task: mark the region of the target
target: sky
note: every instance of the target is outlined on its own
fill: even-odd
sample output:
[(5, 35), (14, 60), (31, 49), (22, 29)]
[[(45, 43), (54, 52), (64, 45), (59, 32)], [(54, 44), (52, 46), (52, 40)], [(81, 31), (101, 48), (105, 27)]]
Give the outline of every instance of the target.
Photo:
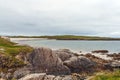
[(97, 36), (118, 37), (120, 37), (120, 0), (0, 0), (0, 35), (78, 35)]

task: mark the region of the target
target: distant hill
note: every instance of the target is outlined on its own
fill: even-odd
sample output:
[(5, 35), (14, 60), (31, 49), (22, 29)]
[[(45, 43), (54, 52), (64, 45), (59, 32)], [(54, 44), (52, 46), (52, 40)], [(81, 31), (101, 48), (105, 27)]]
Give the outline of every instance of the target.
[(104, 37), (90, 36), (82, 36), (68, 35), (57, 35), (53, 36), (9, 36), (12, 38), (45, 38), (50, 39), (63, 40), (120, 40), (120, 38), (114, 38), (108, 37)]

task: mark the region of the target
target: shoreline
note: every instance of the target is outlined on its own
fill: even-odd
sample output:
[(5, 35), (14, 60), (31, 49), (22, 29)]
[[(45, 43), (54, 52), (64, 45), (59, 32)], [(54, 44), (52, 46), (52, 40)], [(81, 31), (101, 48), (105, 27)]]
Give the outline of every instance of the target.
[[(107, 60), (112, 60), (112, 58), (108, 57), (107, 58), (107, 54), (113, 54), (111, 53), (110, 52), (103, 55), (102, 53), (94, 53), (86, 51), (82, 51), (80, 52), (75, 50), (69, 49), (67, 50), (69, 50), (73, 52), (79, 54), (77, 55), (84, 54), (88, 54), (89, 53), (97, 57)], [(16, 41), (26, 41), (39, 40), (48, 40), (50, 39), (42, 38), (10, 38), (10, 40), (14, 42), (14, 41), (18, 40)], [(17, 43), (19, 44), (17, 45), (26, 45), (30, 46), (34, 48), (38, 48), (40, 47), (36, 47), (26, 44)], [(51, 48), (52, 50), (56, 50), (63, 49), (63, 48)], [(47, 47), (45, 48), (49, 48), (51, 47)], [(66, 49), (68, 48), (64, 48), (65, 49)], [(42, 45), (41, 47), (43, 47)]]
[[(38, 48), (38, 47), (47, 47), (53, 49), (53, 50), (56, 50), (56, 49), (70, 49), (70, 50), (78, 53), (82, 51), (83, 53), (90, 53), (91, 51), (93, 51), (93, 50), (104, 50), (104, 48), (101, 47), (101, 45), (100, 45), (101, 43), (98, 41), (98, 43), (100, 43), (100, 44), (97, 44), (97, 45), (100, 45), (100, 47), (98, 47), (98, 49), (96, 48), (96, 49), (94, 49), (95, 46), (93, 46), (93, 49), (92, 48), (90, 49), (88, 46), (92, 46), (92, 44), (91, 43), (93, 43), (94, 44), (94, 41), (92, 42), (90, 41), (90, 42), (88, 41), (89, 43), (87, 44), (88, 46), (83, 46), (83, 47), (88, 47), (86, 50), (85, 48), (75, 48), (75, 47), (82, 47), (82, 46), (79, 46), (77, 45), (77, 46), (74, 46), (74, 44), (73, 45), (74, 47), (69, 47), (69, 46), (72, 46), (72, 45), (66, 46), (63, 44), (66, 43), (66, 40), (55, 40), (55, 39), (47, 39), (47, 38), (10, 38), (11, 41), (16, 42), (21, 45), (22, 44), (22, 45), (28, 45), (32, 47), (35, 47)], [(115, 50), (114, 49), (111, 49), (111, 50), (109, 49), (109, 47), (107, 47), (107, 46), (105, 47), (106, 49), (105, 50), (109, 50), (110, 51), (109, 54), (113, 54), (113, 53), (119, 53), (120, 51), (116, 51), (119, 50), (119, 48)], [(76, 44), (76, 41), (79, 43), (79, 41), (78, 40), (72, 40), (75, 41)], [(86, 43), (86, 40), (79, 40), (82, 41)], [(68, 45), (69, 42), (71, 42), (71, 40), (68, 40), (68, 42), (67, 45)], [(55, 42), (58, 42), (58, 43), (56, 43), (54, 44), (54, 40)], [(109, 41), (105, 41), (107, 44)], [(60, 43), (62, 43), (63, 45), (59, 45)], [(39, 43), (39, 40), (41, 41), (41, 43)], [(97, 41), (95, 41), (95, 44), (97, 43)], [(82, 45), (86, 45), (86, 44), (82, 44)], [(101, 41), (101, 42), (104, 42), (104, 41)], [(34, 41), (36, 41), (35, 43)], [(50, 42), (52, 42), (51, 44)], [(38, 44), (40, 44), (39, 46)], [(33, 43), (32, 43), (33, 40)], [(80, 42), (81, 45), (81, 42)], [(59, 42), (61, 42), (59, 43)], [(53, 45), (52, 44), (53, 43)], [(58, 45), (56, 46), (56, 45)], [(45, 41), (44, 40), (45, 40)], [(27, 41), (28, 41), (28, 42)], [(49, 42), (49, 43), (48, 42)], [(115, 42), (116, 43), (116, 42)], [(119, 43), (119, 42), (118, 42)], [(50, 44), (49, 43), (50, 43)], [(111, 44), (111, 43), (110, 43)], [(97, 46), (96, 46), (97, 47)], [(108, 49), (107, 49), (108, 48)]]
[(88, 40), (90, 39), (61, 39), (49, 38), (45, 38), (33, 37), (34, 38), (30, 37), (26, 37), (22, 38), (21, 37), (17, 37), (13, 38), (15, 37), (11, 38), (10, 36), (10, 39), (19, 40), (62, 40), (60, 41), (64, 40), (68, 41), (66, 40), (73, 41), (120, 41), (120, 40), (114, 39), (102, 40), (104, 39), (97, 39), (99, 40), (94, 39)]
[(107, 37), (93, 36), (82, 36), (78, 35), (80, 36), (74, 35), (57, 35), (49, 36), (45, 35), (47, 36), (9, 36), (7, 37), (14, 38), (45, 38), (50, 39), (63, 40), (85, 40), (90, 41), (88, 40), (93, 40), (96, 41), (94, 40), (98, 41), (96, 40), (100, 41), (98, 40), (112, 41), (114, 40), (117, 41), (119, 40), (120, 42), (120, 38)]
[[(32, 78), (36, 76), (33, 75), (40, 75), (41, 77), (42, 73), (46, 73), (43, 76), (46, 78), (46, 76), (50, 78), (52, 77), (52, 80), (57, 77), (62, 78), (68, 78), (65, 80), (70, 80), (68, 79), (74, 80), (73, 77), (73, 75), (76, 79), (79, 75), (79, 78), (75, 80), (85, 79), (94, 73), (98, 71), (98, 72), (105, 69), (106, 70), (110, 70), (116, 68), (117, 68), (120, 66), (118, 61), (119, 59), (120, 58), (116, 56), (119, 56), (120, 54), (110, 54), (108, 55), (109, 51), (105, 50), (99, 50), (93, 51), (89, 53), (79, 52), (71, 51), (71, 49), (64, 49), (66, 48), (60, 49), (56, 49), (54, 50), (50, 48), (44, 47), (38, 47), (38, 48), (27, 46), (22, 47), (22, 44), (15, 44), (13, 40), (13, 43), (8, 41), (8, 42), (4, 44), (10, 43), (12, 44), (4, 47), (13, 51), (9, 54), (11, 54), (11, 56), (1, 55), (1, 63), (7, 63), (5, 64), (0, 64), (3, 66), (7, 66), (0, 69), (4, 71), (1, 73), (5, 75), (5, 77), (1, 77), (1, 78), (6, 79), (14, 78), (18, 80), (22, 80), (26, 78), (28, 75), (28, 77), (32, 75)], [(10, 65), (10, 63), (13, 63), (12, 66), (8, 66)], [(16, 53), (15, 52), (16, 50), (17, 48), (18, 50)], [(18, 61), (18, 64), (16, 64), (16, 61)], [(15, 53), (15, 56), (12, 54)], [(83, 74), (86, 73), (86, 75)], [(5, 71), (3, 70), (6, 69)], [(38, 73), (40, 74), (35, 74)], [(65, 76), (60, 76), (63, 75)], [(33, 38), (32, 40), (34, 40)], [(106, 53), (107, 51), (108, 53)], [(115, 55), (116, 57), (114, 57)], [(11, 62), (9, 62), (10, 60)], [(9, 74), (9, 78), (8, 76)], [(95, 53), (96, 52), (98, 53)], [(11, 68), (8, 68), (9, 67)]]

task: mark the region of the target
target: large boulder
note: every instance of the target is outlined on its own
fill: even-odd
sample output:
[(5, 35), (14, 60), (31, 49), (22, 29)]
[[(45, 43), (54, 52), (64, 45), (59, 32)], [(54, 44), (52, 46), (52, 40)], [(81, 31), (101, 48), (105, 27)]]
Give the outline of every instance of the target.
[(112, 71), (113, 69), (111, 66), (111, 60), (106, 60), (96, 56), (89, 53), (81, 56), (84, 56), (88, 58), (95, 63), (95, 67), (94, 70), (99, 71), (104, 70), (108, 70)]
[(29, 53), (28, 61), (31, 65), (33, 69), (34, 72), (44, 73), (51, 74), (70, 74), (70, 72), (69, 68), (64, 65), (63, 64), (63, 63), (56, 53), (50, 49), (49, 48), (45, 48), (41, 47), (42, 48), (34, 49), (34, 50), (30, 55)]
[(60, 50), (56, 50), (54, 51), (62, 61), (68, 60), (69, 58), (73, 56), (73, 52), (72, 52), (68, 49), (58, 49)]
[(75, 56), (73, 57), (72, 57), (68, 60), (64, 61), (64, 65), (65, 65), (70, 68), (71, 72), (75, 73), (73, 72), (77, 73), (78, 71), (78, 73), (83, 72), (91, 72), (95, 69), (93, 69), (95, 64), (93, 63), (95, 62), (93, 62), (89, 59), (85, 57), (81, 56), (77, 56), (79, 57)]

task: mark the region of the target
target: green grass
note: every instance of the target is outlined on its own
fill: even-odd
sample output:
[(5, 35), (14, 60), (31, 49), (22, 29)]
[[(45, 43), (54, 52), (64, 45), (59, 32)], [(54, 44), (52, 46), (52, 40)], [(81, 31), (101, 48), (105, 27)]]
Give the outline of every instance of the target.
[(106, 71), (107, 72), (102, 72), (95, 75), (91, 80), (120, 80), (120, 70), (117, 70), (113, 72), (108, 72)]
[(32, 48), (28, 46), (19, 46), (15, 44), (17, 43), (14, 43), (2, 38), (0, 38), (0, 49), (4, 49), (2, 50), (0, 50), (0, 53), (3, 54), (11, 56), (15, 56), (21, 52), (28, 53), (32, 51)]
[(5, 46), (3, 47), (12, 46), (16, 43), (14, 43), (9, 41), (2, 38), (0, 38), (0, 46)]

